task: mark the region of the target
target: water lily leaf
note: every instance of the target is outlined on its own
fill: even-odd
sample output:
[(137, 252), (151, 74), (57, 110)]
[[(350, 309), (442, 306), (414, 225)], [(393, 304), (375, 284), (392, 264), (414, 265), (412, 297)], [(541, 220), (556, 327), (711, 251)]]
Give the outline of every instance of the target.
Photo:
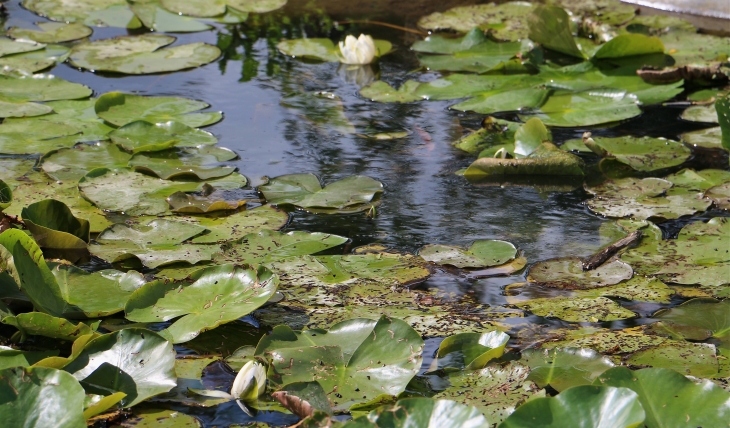
[(483, 127), (476, 131), (470, 133), (451, 144), (457, 148), (471, 154), (478, 153), (487, 148), (513, 142), (515, 133), (522, 125), (518, 123), (489, 117), (483, 121)]
[(582, 385), (567, 389), (554, 397), (544, 397), (533, 399), (521, 406), (499, 426), (506, 428), (531, 427), (560, 427), (564, 426), (585, 427), (597, 427), (604, 426), (627, 427), (639, 426), (645, 420), (645, 412), (638, 398), (638, 394), (629, 388), (587, 385)]
[(171, 12), (163, 8), (159, 0), (133, 0), (129, 5), (131, 10), (142, 23), (146, 27), (154, 31), (162, 33), (167, 32), (191, 32), (206, 31), (212, 27), (196, 19)]
[(381, 406), (367, 414), (344, 424), (343, 427), (387, 427), (398, 428), (412, 426), (417, 426), (427, 428), (435, 428), (441, 426), (446, 419), (451, 427), (458, 428), (481, 426), (492, 426), (489, 420), (475, 407), (461, 404), (457, 402), (448, 400), (435, 400), (423, 397), (399, 399), (396, 404)]
[[(424, 343), (419, 334), (403, 321), (382, 317), (377, 321), (362, 319), (354, 319), (336, 324), (328, 330), (306, 330), (298, 332), (286, 326), (277, 326), (270, 335), (263, 337), (257, 346), (255, 354), (270, 359), (269, 380), (275, 385), (283, 386), (291, 383), (315, 381), (322, 386), (335, 411), (343, 411), (355, 404), (369, 401), (383, 394), (394, 395), (401, 393), (420, 368)], [(370, 361), (381, 361), (375, 367)]]
[(54, 113), (23, 119), (6, 119), (3, 124), (14, 124), (20, 126), (21, 122), (27, 127), (29, 132), (33, 133), (39, 128), (55, 127), (61, 125), (76, 132), (70, 133), (76, 142), (86, 142), (104, 140), (108, 139), (108, 135), (113, 129), (105, 124), (95, 113), (94, 109), (95, 97), (87, 100), (72, 100), (50, 101), (42, 105), (52, 109)]
[[(523, 75), (485, 75), (451, 74), (453, 75), (426, 83), (419, 84), (415, 91), (415, 94), (429, 100), (435, 100), (454, 99), (482, 94), (490, 95), (489, 93), (496, 91), (521, 89), (534, 87), (542, 83), (542, 79), (532, 77)], [(407, 81), (404, 85), (408, 85)]]
[(511, 362), (502, 367), (493, 365), (477, 371), (461, 371), (450, 374), (447, 378), (451, 386), (435, 395), (433, 399), (444, 399), (453, 400), (459, 403), (475, 406), (494, 423), (499, 424), (513, 412), (524, 401), (545, 396), (545, 391), (527, 378), (530, 372), (527, 366), (515, 362)]
[(40, 104), (27, 102), (19, 102), (21, 103), (0, 101), (0, 117), (7, 118), (15, 117), (16, 118), (40, 116), (52, 112), (52, 108), (48, 106)]
[(212, 186), (216, 189), (223, 190), (234, 190), (242, 187), (248, 182), (241, 174), (233, 174), (219, 179), (209, 180), (205, 183), (199, 182), (193, 182), (173, 181), (150, 177), (127, 168), (114, 169), (98, 168), (90, 172), (79, 181), (79, 190), (83, 196), (102, 209), (112, 211), (124, 212), (130, 215), (157, 215), (166, 213), (169, 209), (165, 198), (176, 192), (192, 192), (201, 191), (204, 186)]
[(211, 62), (220, 56), (221, 52), (217, 47), (204, 43), (199, 42), (171, 47), (165, 47), (176, 41), (175, 37), (169, 36), (147, 34), (138, 36), (121, 36), (111, 39), (98, 40), (76, 44), (72, 49), (69, 58), (71, 64), (81, 68), (97, 71), (107, 71), (128, 74), (144, 74), (168, 72), (197, 67)]
[(606, 152), (605, 157), (615, 159), (622, 163), (626, 164), (638, 171), (652, 171), (679, 165), (685, 162), (691, 155), (691, 150), (678, 142), (661, 138), (643, 137), (639, 138), (628, 136), (627, 137), (607, 138), (597, 137), (593, 139), (596, 145)]
[(640, 115), (641, 111), (637, 105), (637, 99), (635, 95), (627, 93), (623, 90), (615, 89), (607, 89), (605, 90), (592, 90), (581, 92), (572, 92), (558, 91), (552, 94), (545, 103), (540, 106), (538, 112), (530, 115), (526, 114), (519, 115), (524, 120), (531, 117), (540, 118), (546, 126), (575, 127), (596, 125), (628, 119)]
[(652, 368), (632, 371), (624, 367), (617, 367), (602, 374), (595, 382), (596, 384), (628, 388), (636, 392), (646, 412), (646, 419), (644, 423), (650, 428), (655, 428), (674, 424), (689, 419), (692, 425), (701, 426), (722, 425), (730, 415), (730, 394), (708, 380), (691, 380), (680, 374), (668, 369)]
[(730, 300), (724, 300), (719, 302), (713, 299), (692, 299), (676, 307), (659, 311), (652, 317), (670, 322), (674, 325), (699, 328), (707, 331), (714, 337), (726, 342), (730, 339), (730, 313), (727, 309), (730, 304)]
[(668, 286), (660, 280), (653, 278), (647, 278), (640, 276), (635, 276), (629, 280), (615, 285), (584, 290), (579, 290), (572, 292), (573, 296), (585, 298), (592, 298), (600, 296), (620, 298), (635, 301), (663, 303), (670, 303), (672, 297), (675, 293), (674, 288)]
[(695, 32), (679, 31), (671, 31), (659, 37), (664, 44), (667, 51), (672, 57), (674, 61), (673, 67), (681, 67), (687, 65), (693, 65), (706, 66), (713, 62), (720, 62), (726, 60), (730, 53), (730, 49), (725, 38), (706, 34), (700, 34)]
[(172, 147), (195, 147), (201, 145), (213, 145), (217, 143), (217, 139), (210, 133), (199, 129), (192, 128), (184, 124), (172, 121), (153, 124), (145, 121), (139, 120), (127, 124), (113, 131), (109, 135), (112, 141), (131, 153), (163, 151)]
[(552, 91), (542, 88), (526, 88), (498, 92), (481, 95), (451, 106), (452, 109), (464, 111), (472, 111), (485, 114), (508, 111), (518, 111), (524, 109), (538, 108), (545, 103)]
[(725, 247), (725, 240), (730, 228), (730, 223), (724, 218), (715, 218), (706, 223), (698, 222), (685, 226), (680, 232), (677, 238), (649, 243), (630, 250), (622, 255), (621, 259), (631, 265), (637, 273), (644, 275), (652, 275), (666, 282), (682, 284), (696, 284), (710, 286), (717, 286), (727, 284), (730, 280), (730, 255), (725, 251), (717, 251)]
[(558, 297), (554, 298), (538, 298), (515, 304), (515, 306), (539, 316), (553, 318), (557, 318), (569, 322), (599, 322), (610, 321), (634, 318), (636, 314), (629, 310), (622, 307), (614, 301), (604, 297), (591, 298), (569, 297)]
[(209, 125), (222, 120), (222, 112), (214, 112), (194, 113), (210, 106), (206, 103), (192, 99), (173, 97), (150, 97), (127, 94), (119, 92), (109, 92), (100, 96), (95, 105), (96, 114), (107, 122), (117, 126), (122, 126), (138, 120), (142, 120), (152, 123), (159, 123), (172, 121), (181, 123), (194, 128)]
[(439, 370), (445, 368), (452, 369), (478, 370), (484, 368), (490, 360), (501, 357), (504, 353), (505, 347), (509, 339), (508, 335), (500, 331), (493, 331), (486, 333), (462, 333), (445, 338), (438, 347), (436, 364)]
[(0, 213), (4, 209), (8, 207), (12, 204), (13, 195), (11, 187), (7, 184), (4, 181), (0, 180)]
[(675, 343), (666, 343), (633, 353), (625, 362), (630, 365), (644, 367), (666, 368), (697, 377), (711, 377), (717, 374), (719, 369), (715, 345), (704, 343), (694, 343), (683, 341), (679, 341)]
[(22, 209), (21, 216), (25, 224), (40, 247), (55, 250), (86, 250), (86, 245), (90, 238), (90, 225), (88, 220), (75, 217), (69, 208), (62, 202), (52, 199), (46, 199), (32, 204)]
[(8, 186), (12, 187), (16, 186), (25, 180), (25, 174), (33, 172), (31, 170), (36, 163), (34, 159), (16, 158), (9, 158), (0, 158), (0, 180), (5, 181)]
[[(339, 47), (331, 40), (327, 38), (303, 38), (305, 39), (283, 40), (277, 44), (277, 49), (287, 56), (307, 58), (327, 62), (339, 62), (343, 61)], [(389, 41), (375, 39), (373, 41), (376, 48), (375, 58), (388, 54), (392, 49), (392, 45)]]
[(45, 173), (55, 180), (68, 181), (77, 181), (93, 169), (102, 167), (121, 168), (125, 167), (133, 156), (120, 149), (117, 145), (106, 142), (100, 142), (95, 144), (83, 144), (72, 147), (52, 151), (44, 155), (40, 161), (40, 167)]
[(166, 198), (171, 210), (176, 213), (183, 213), (200, 214), (211, 213), (221, 211), (232, 211), (246, 205), (247, 200), (227, 200), (215, 195), (201, 196), (187, 194), (183, 192), (176, 192)]
[(89, 87), (77, 83), (73, 83), (52, 75), (45, 74), (25, 77), (13, 77), (0, 75), (0, 91), (4, 100), (17, 102), (26, 101), (47, 101), (84, 98), (91, 95), (92, 91)]
[(129, 417), (122, 422), (121, 427), (126, 428), (150, 428), (154, 427), (159, 428), (202, 428), (203, 424), (198, 418), (176, 410), (151, 408), (133, 408)]
[(714, 123), (718, 123), (718, 118), (714, 103), (707, 105), (694, 105), (685, 109), (682, 113), (680, 117), (684, 120), (696, 122)]
[(237, 154), (229, 149), (219, 147), (203, 146), (174, 150), (169, 150), (152, 153), (141, 153), (134, 156), (129, 162), (129, 166), (140, 172), (150, 173), (167, 180), (189, 176), (202, 180), (224, 177), (235, 171), (234, 167), (218, 165), (222, 162), (229, 161), (237, 158)]
[(313, 174), (289, 174), (270, 179), (267, 183), (259, 187), (259, 190), (270, 204), (279, 206), (284, 205), (291, 205), (315, 212), (355, 212), (368, 209), (377, 202), (383, 189), (382, 183), (369, 177), (363, 176), (351, 176), (332, 183), (323, 188), (318, 178)]
[(472, 6), (463, 6), (451, 8), (445, 12), (436, 12), (421, 18), (418, 22), (418, 26), (427, 30), (453, 30), (465, 33), (476, 27), (489, 32), (495, 39), (514, 41), (526, 38), (528, 34), (527, 17), (534, 6), (527, 2), (514, 1), (496, 5), (492, 3)]
[(722, 130), (720, 126), (684, 133), (680, 135), (682, 141), (687, 144), (696, 147), (701, 147), (711, 149), (723, 149), (722, 140)]
[(58, 355), (59, 351), (57, 350), (43, 351), (23, 351), (3, 346), (0, 349), (0, 370), (4, 370), (8, 368), (17, 367), (28, 367), (41, 360), (48, 357)]
[(534, 381), (540, 388), (549, 385), (559, 392), (574, 386), (590, 384), (602, 373), (615, 366), (608, 358), (591, 349), (571, 348), (556, 348), (551, 350), (526, 349), (522, 353), (521, 362), (529, 366), (531, 370), (527, 379)]
[(177, 283), (165, 281), (153, 281), (139, 288), (128, 301), (125, 308), (126, 319), (139, 322), (159, 322), (181, 317), (160, 333), (176, 344), (192, 340), (202, 332), (242, 317), (266, 303), (276, 290), (279, 279), (266, 268), (253, 268), (249, 266), (222, 265), (200, 270), (191, 275), (191, 283)]
[(2, 390), (3, 399), (0, 408), (0, 415), (9, 426), (41, 427), (48, 426), (82, 428), (86, 426), (83, 413), (85, 394), (79, 382), (66, 372), (44, 367), (32, 368), (23, 368), (17, 367), (0, 370), (0, 378), (7, 387)]
[(523, 159), (506, 159), (482, 157), (473, 162), (464, 173), (465, 177), (502, 176), (546, 175), (565, 176), (582, 176), (584, 163), (581, 159), (576, 156), (561, 150), (551, 142), (543, 142), (536, 150)]
[(462, 268), (480, 268), (501, 265), (515, 258), (517, 251), (513, 244), (505, 241), (493, 240), (477, 240), (468, 249), (452, 246), (434, 244), (430, 244), (419, 250), (418, 254), (423, 258), (428, 261), (444, 265), (450, 265)]
[(590, 289), (617, 284), (632, 277), (633, 273), (631, 266), (624, 262), (615, 259), (603, 264), (595, 269), (586, 271), (583, 270), (583, 260), (577, 257), (565, 257), (539, 262), (533, 265), (528, 272), (528, 281), (551, 287), (567, 289)]
[(208, 230), (193, 238), (190, 242), (204, 244), (237, 240), (250, 233), (256, 233), (262, 230), (278, 230), (288, 222), (289, 217), (285, 212), (266, 205), (249, 210), (245, 210), (226, 216), (212, 216), (176, 217), (177, 220), (190, 222)]
[(482, 31), (475, 27), (468, 31), (464, 36), (455, 38), (449, 38), (436, 35), (427, 36), (424, 40), (413, 43), (411, 49), (417, 52), (436, 54), (451, 54), (468, 50), (489, 40)]
[(348, 238), (330, 234), (320, 233), (309, 233), (301, 231), (294, 231), (286, 233), (265, 229), (255, 233), (250, 233), (241, 238), (226, 245), (221, 254), (215, 256), (214, 260), (218, 263), (234, 263), (261, 264), (295, 256), (314, 254), (347, 242)]
[(87, 344), (81, 354), (63, 369), (77, 378), (88, 393), (107, 395), (114, 392), (123, 392), (127, 394), (120, 404), (126, 407), (131, 407), (155, 395), (169, 391), (176, 385), (174, 368), (175, 356), (171, 343), (156, 333), (146, 329), (131, 328), (124, 329), (95, 338)]
[(93, 26), (107, 26), (133, 29), (141, 27), (140, 22), (129, 9), (125, 0), (85, 0), (70, 4), (62, 0), (23, 0), (22, 5), (37, 14), (55, 21), (68, 22), (78, 22)]
[(549, 49), (571, 56), (584, 59), (586, 56), (577, 45), (573, 37), (570, 25), (570, 18), (566, 11), (559, 7), (538, 5), (531, 12), (527, 19), (529, 31), (529, 38)]
[(710, 189), (705, 192), (705, 196), (711, 199), (719, 209), (723, 209), (727, 210), (730, 209), (730, 182), (727, 182), (720, 185), (714, 187)]
[(641, 34), (622, 34), (601, 45), (599, 49), (594, 53), (593, 57), (599, 59), (618, 58), (639, 55), (647, 55), (657, 53), (663, 53), (665, 49), (664, 45), (660, 39), (656, 37), (648, 36)]
[(45, 153), (52, 150), (74, 146), (76, 138), (75, 135), (78, 131), (74, 128), (60, 123), (46, 123), (44, 128), (38, 129), (37, 125), (22, 121), (7, 123), (0, 125), (0, 150), (5, 154), (28, 154)]
[(172, 12), (187, 15), (202, 17), (212, 17), (226, 13), (226, 7), (235, 9), (240, 12), (266, 13), (281, 8), (286, 4), (287, 0), (216, 0), (212, 1), (198, 0), (161, 0), (161, 4), (167, 9)]
[(81, 39), (92, 35), (92, 29), (80, 23), (75, 23), (39, 22), (35, 24), (41, 29), (37, 30), (14, 27), (8, 29), (7, 34), (14, 39), (19, 39), (32, 40), (39, 43), (58, 43), (71, 41)]
[(185, 356), (187, 357), (175, 359), (175, 372), (177, 376), (177, 385), (168, 392), (154, 397), (153, 400), (157, 402), (171, 402), (178, 403), (182, 405), (200, 407), (210, 407), (230, 401), (228, 398), (217, 398), (207, 397), (197, 394), (190, 394), (189, 389), (205, 389), (202, 379), (203, 373), (207, 366), (220, 360), (221, 358), (216, 356), (212, 357)]
[(39, 50), (44, 48), (45, 44), (36, 42), (29, 40), (12, 40), (6, 37), (0, 37), (0, 57), (15, 54), (29, 52)]
[(41, 312), (28, 312), (14, 316), (6, 317), (1, 321), (5, 324), (14, 326), (19, 330), (24, 338), (29, 335), (34, 336), (34, 335), (69, 341), (74, 341), (80, 337), (94, 334), (92, 328), (82, 322), (74, 324), (66, 319), (57, 317)]
[(95, 241), (96, 243), (89, 246), (89, 251), (94, 255), (112, 263), (119, 262), (134, 257), (138, 259), (147, 267), (154, 268), (164, 265), (179, 262), (185, 262), (193, 264), (203, 261), (209, 261), (215, 253), (220, 252), (220, 245), (181, 244), (185, 241), (206, 231), (204, 227), (185, 222), (162, 219), (155, 219), (144, 225), (128, 226), (124, 224), (115, 224), (101, 233)]

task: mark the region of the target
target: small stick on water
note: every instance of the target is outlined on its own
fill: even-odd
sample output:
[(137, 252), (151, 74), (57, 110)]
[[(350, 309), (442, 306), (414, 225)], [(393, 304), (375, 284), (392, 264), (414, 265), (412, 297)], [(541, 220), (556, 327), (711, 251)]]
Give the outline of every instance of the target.
[(641, 230), (636, 230), (625, 237), (609, 245), (590, 257), (584, 260), (582, 264), (583, 271), (593, 270), (600, 266), (620, 250), (633, 244), (641, 238), (642, 234)]
[(345, 20), (341, 21), (337, 21), (336, 24), (353, 24), (351, 23), (368, 24), (377, 25), (392, 28), (424, 36), (429, 35), (426, 32), (419, 30), (405, 27), (387, 23), (378, 21), (366, 20)]

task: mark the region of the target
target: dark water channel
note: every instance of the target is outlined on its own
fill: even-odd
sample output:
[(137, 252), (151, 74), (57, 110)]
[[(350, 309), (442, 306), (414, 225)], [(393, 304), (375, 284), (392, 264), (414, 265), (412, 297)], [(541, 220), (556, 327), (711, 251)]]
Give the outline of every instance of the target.
[[(316, 215), (294, 211), (287, 229), (334, 233), (352, 238), (351, 247), (378, 242), (398, 250), (413, 252), (428, 243), (467, 245), (478, 239), (510, 240), (523, 252), (529, 263), (560, 256), (587, 256), (608, 242), (599, 235), (600, 225), (609, 221), (588, 211), (583, 202), (590, 197), (579, 184), (572, 190), (546, 185), (473, 184), (453, 172), (469, 165), (473, 158), (452, 147), (451, 142), (480, 125), (483, 115), (459, 113), (446, 108), (454, 101), (380, 104), (359, 97), (359, 87), (378, 77), (395, 86), (410, 78), (435, 79), (439, 73), (409, 72), (419, 67), (416, 57), (407, 47), (420, 36), (382, 26), (357, 23), (336, 26), (335, 20), (368, 18), (414, 28), (419, 16), (472, 1), (369, 2), (349, 7), (345, 1), (291, 1), (283, 10), (252, 18), (238, 26), (220, 26), (208, 32), (178, 35), (178, 43), (201, 41), (218, 45), (225, 53), (220, 60), (193, 70), (158, 75), (126, 76), (79, 71), (64, 63), (51, 72), (65, 79), (89, 85), (97, 95), (114, 90), (149, 95), (180, 96), (203, 100), (226, 115), (223, 121), (206, 129), (217, 136), (220, 146), (235, 150), (241, 158), (234, 163), (254, 186), (261, 184), (264, 176), (310, 172), (318, 175), (327, 183), (355, 174), (367, 175), (385, 183), (385, 192), (374, 219), (361, 213), (344, 215)], [(371, 75), (348, 73), (347, 67), (332, 63), (307, 63), (280, 55), (274, 46), (281, 38), (328, 37), (334, 40), (362, 32), (393, 42), (397, 50), (382, 59)], [(647, 108), (642, 116), (611, 127), (590, 130), (600, 136), (637, 135), (677, 139), (679, 134), (705, 126), (678, 120), (683, 106)], [(360, 133), (408, 131), (409, 137), (379, 142), (353, 134), (343, 134), (323, 124), (327, 112), (300, 103), (297, 93), (328, 91), (341, 98), (345, 115)], [(474, 294), (483, 303), (500, 306), (506, 302), (503, 287), (524, 280), (524, 273), (507, 277), (473, 280), (438, 272), (422, 286)], [(251, 421), (233, 402), (209, 409), (180, 408), (202, 419), (209, 427)], [(8, 2), (9, 16), (6, 26), (26, 26), (39, 19), (14, 1)], [(249, 338), (244, 323), (227, 327), (240, 343), (255, 342), (258, 336), (252, 327)], [(263, 412), (255, 420), (279, 424), (296, 423), (296, 417)], [(555, 143), (580, 136), (586, 129), (552, 129)], [(206, 383), (232, 382), (233, 376), (219, 367), (210, 370)], [(93, 40), (129, 33), (123, 29), (95, 28)], [(674, 235), (686, 221), (680, 220), (660, 225), (668, 236)], [(645, 317), (658, 308), (655, 304), (629, 308)], [(425, 368), (440, 340), (429, 340)], [(725, 215), (713, 210), (691, 221)], [(204, 341), (197, 341), (192, 350), (205, 353)], [(586, 162), (595, 163), (599, 158), (585, 155)], [(627, 322), (608, 324), (619, 329)], [(646, 317), (629, 323), (646, 323)], [(552, 322), (537, 317), (534, 322)], [(727, 166), (727, 157), (718, 163)]]

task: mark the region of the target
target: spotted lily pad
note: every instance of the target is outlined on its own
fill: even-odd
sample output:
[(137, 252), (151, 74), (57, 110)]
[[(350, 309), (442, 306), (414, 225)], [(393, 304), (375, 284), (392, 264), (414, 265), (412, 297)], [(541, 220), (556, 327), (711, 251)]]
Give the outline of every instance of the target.
[(718, 374), (719, 367), (715, 345), (706, 343), (694, 343), (683, 341), (678, 341), (674, 343), (666, 343), (633, 353), (625, 360), (628, 365), (643, 367), (668, 368), (684, 374), (700, 377), (711, 377)]
[(220, 166), (220, 163), (237, 158), (237, 154), (230, 149), (208, 146), (200, 146), (173, 150), (169, 150), (152, 153), (140, 153), (134, 156), (129, 162), (129, 166), (140, 172), (150, 173), (164, 179), (171, 179), (191, 176), (203, 180), (224, 177), (235, 171), (235, 167), (225, 166)]
[(127, 94), (119, 92), (110, 92), (100, 96), (95, 105), (95, 111), (98, 116), (110, 123), (117, 126), (122, 126), (138, 120), (142, 120), (152, 123), (159, 123), (172, 121), (181, 123), (194, 128), (209, 125), (222, 120), (222, 112), (211, 112), (195, 113), (210, 106), (206, 103), (192, 99), (173, 97), (149, 97)]
[(134, 29), (141, 26), (140, 22), (129, 9), (125, 0), (87, 0), (70, 3), (63, 0), (23, 0), (22, 5), (31, 11), (55, 21), (70, 22), (78, 22), (93, 26), (108, 26)]
[(536, 315), (551, 318), (556, 318), (570, 322), (598, 322), (611, 321), (634, 318), (637, 314), (622, 307), (614, 301), (604, 297), (590, 298), (568, 297), (559, 297), (557, 298), (542, 298), (529, 300), (524, 302), (515, 304), (515, 306), (530, 312)]
[(131, 153), (163, 151), (172, 147), (195, 147), (201, 145), (213, 145), (217, 143), (217, 139), (210, 133), (199, 129), (192, 128), (184, 124), (172, 121), (154, 124), (142, 120), (129, 123), (113, 131), (109, 135), (112, 141)]
[(19, 39), (32, 40), (41, 43), (58, 43), (71, 41), (81, 39), (90, 36), (92, 32), (91, 28), (79, 23), (72, 23), (40, 22), (36, 24), (41, 30), (35, 30), (16, 27), (10, 28), (7, 32), (9, 36), (15, 39)]
[(255, 264), (260, 264), (296, 256), (314, 254), (345, 243), (348, 239), (337, 235), (321, 233), (310, 233), (299, 231), (283, 233), (265, 229), (259, 232), (249, 234), (239, 239), (226, 245), (223, 252), (215, 257), (216, 262), (225, 262)]
[(250, 233), (256, 233), (262, 230), (278, 230), (286, 224), (289, 218), (287, 214), (282, 211), (269, 206), (262, 206), (249, 210), (245, 210), (226, 216), (211, 216), (177, 217), (178, 220), (185, 221), (203, 227), (207, 230), (190, 241), (196, 243), (212, 243), (237, 240)]
[(533, 265), (528, 272), (528, 281), (556, 288), (577, 289), (588, 289), (617, 284), (632, 277), (633, 271), (627, 263), (617, 260), (612, 260), (592, 270), (584, 271), (582, 259), (575, 257), (566, 257), (539, 262)]
[(168, 10), (175, 13), (186, 15), (202, 17), (214, 17), (225, 13), (227, 7), (232, 8), (240, 12), (246, 12), (263, 13), (272, 11), (281, 8), (286, 4), (287, 0), (215, 0), (213, 1), (197, 0), (188, 1), (184, 0), (161, 0), (161, 4)]
[(171, 210), (176, 213), (200, 214), (211, 213), (222, 211), (232, 211), (237, 209), (246, 205), (247, 201), (243, 200), (224, 198), (220, 195), (210, 194), (212, 195), (193, 195), (182, 192), (176, 192), (166, 198)]
[(182, 343), (193, 339), (202, 332), (242, 317), (267, 302), (277, 289), (278, 278), (266, 269), (247, 266), (222, 265), (200, 270), (191, 275), (190, 282), (180, 283), (159, 280), (151, 282), (139, 288), (125, 304), (125, 318), (139, 322), (159, 322), (181, 317), (160, 333), (164, 337), (168, 338), (174, 343)]
[(629, 119), (640, 115), (641, 111), (637, 104), (636, 96), (620, 89), (606, 89), (577, 92), (571, 92), (559, 91), (550, 96), (546, 102), (539, 107), (539, 111), (533, 115), (522, 114), (520, 118), (539, 117), (547, 126), (570, 127), (575, 127), (596, 125)]
[(378, 202), (383, 189), (382, 183), (369, 177), (363, 176), (353, 176), (331, 183), (323, 189), (318, 178), (313, 174), (290, 174), (270, 179), (267, 183), (259, 187), (259, 190), (270, 204), (280, 206), (295, 206), (315, 212), (331, 213), (336, 212), (354, 212), (366, 210)]
[(644, 137), (640, 138), (626, 136), (628, 137), (606, 138), (598, 137), (591, 139), (600, 150), (598, 154), (610, 159), (615, 159), (638, 171), (652, 171), (679, 165), (686, 161), (691, 155), (690, 149), (678, 142), (661, 138)]
[(419, 255), (426, 260), (439, 264), (455, 266), (461, 268), (478, 268), (494, 266), (503, 264), (515, 258), (517, 251), (515, 247), (510, 243), (505, 241), (489, 240), (480, 240), (475, 242), (467, 249), (452, 246), (433, 244), (428, 245), (419, 250)]
[(69, 135), (77, 142), (88, 142), (108, 139), (108, 135), (113, 129), (97, 116), (94, 110), (95, 97), (87, 100), (63, 100), (46, 102), (43, 105), (52, 109), (52, 113), (36, 117), (19, 119), (15, 118), (6, 119), (4, 123), (20, 126), (21, 122), (31, 132), (40, 128), (54, 127), (59, 125), (74, 131)]
[(126, 167), (132, 155), (120, 149), (117, 145), (107, 142), (100, 142), (92, 145), (82, 144), (49, 152), (41, 158), (40, 167), (45, 173), (56, 180), (76, 182), (90, 171), (94, 169), (103, 167), (120, 168)]
[(514, 1), (497, 5), (493, 3), (471, 6), (465, 6), (455, 7), (444, 12), (436, 12), (422, 18), (418, 22), (419, 27), (429, 30), (453, 30), (465, 33), (476, 27), (488, 32), (497, 39), (514, 41), (526, 38), (528, 33), (527, 16), (534, 6), (527, 2)]
[(191, 32), (206, 31), (212, 27), (196, 19), (171, 12), (162, 7), (160, 0), (134, 0), (129, 3), (130, 8), (143, 25), (151, 30), (162, 33), (167, 32)]
[(166, 47), (176, 40), (173, 36), (153, 35), (149, 34), (137, 36), (121, 36), (116, 38), (91, 41), (77, 44), (72, 48), (69, 59), (74, 66), (95, 71), (107, 71), (128, 74), (144, 74), (168, 72), (197, 67), (212, 62), (222, 53), (217, 47), (204, 43), (199, 42), (171, 47)]
[(463, 174), (467, 177), (502, 176), (550, 175), (559, 176), (582, 176), (584, 163), (581, 159), (576, 156), (561, 150), (551, 142), (543, 142), (538, 148), (524, 158), (516, 159), (509, 159), (482, 157), (478, 159), (469, 166)]
[(602, 373), (615, 366), (608, 358), (591, 349), (571, 348), (557, 348), (550, 350), (527, 349), (522, 352), (521, 362), (529, 366), (531, 370), (528, 379), (534, 381), (538, 386), (543, 387), (549, 385), (559, 392), (571, 387), (579, 385), (590, 384)]

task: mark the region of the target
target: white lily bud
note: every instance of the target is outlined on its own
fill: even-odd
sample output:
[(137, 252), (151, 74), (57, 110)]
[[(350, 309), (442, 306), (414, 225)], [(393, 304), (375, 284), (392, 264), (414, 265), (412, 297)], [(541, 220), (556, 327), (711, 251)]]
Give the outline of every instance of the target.
[(266, 371), (263, 365), (257, 362), (249, 361), (240, 370), (235, 379), (231, 389), (231, 394), (234, 399), (246, 402), (251, 401), (255, 401), (260, 395), (264, 393), (266, 386)]
[(344, 42), (339, 42), (339, 47), (343, 58), (342, 62), (346, 64), (367, 64), (371, 63), (377, 54), (377, 50), (371, 36), (362, 34), (356, 39), (354, 36), (348, 35)]

